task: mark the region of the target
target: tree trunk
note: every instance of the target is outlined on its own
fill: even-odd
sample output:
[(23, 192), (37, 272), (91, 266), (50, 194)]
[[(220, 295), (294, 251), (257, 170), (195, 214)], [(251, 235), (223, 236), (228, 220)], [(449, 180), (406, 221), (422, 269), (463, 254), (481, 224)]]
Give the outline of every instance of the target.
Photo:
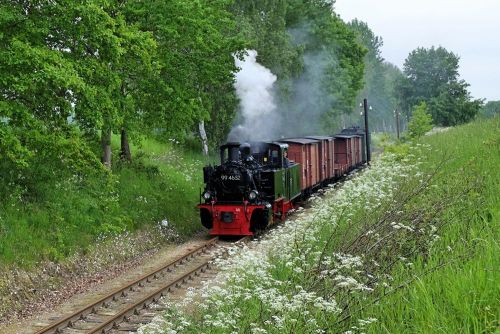
[(111, 145), (111, 128), (107, 128), (102, 130), (101, 136), (101, 140), (102, 154), (101, 161), (106, 168), (111, 169), (112, 156)]
[(128, 136), (126, 131), (125, 128), (122, 128), (121, 133), (121, 144), (120, 159), (123, 161), (132, 162), (132, 160), (129, 142), (128, 140)]
[(204, 155), (208, 155), (208, 141), (204, 125), (204, 121), (200, 121), (199, 126), (199, 133), (201, 138), (202, 144), (202, 151)]

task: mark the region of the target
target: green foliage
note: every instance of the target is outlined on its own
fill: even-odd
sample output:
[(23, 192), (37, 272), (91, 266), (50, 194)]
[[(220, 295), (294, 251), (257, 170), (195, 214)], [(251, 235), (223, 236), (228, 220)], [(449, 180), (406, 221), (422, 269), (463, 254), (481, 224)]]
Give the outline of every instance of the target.
[(410, 53), (404, 63), (404, 73), (413, 86), (412, 99), (412, 104), (422, 99), (427, 99), (436, 95), (442, 86), (457, 81), (459, 76), (458, 69), (459, 57), (451, 52), (442, 47), (435, 48), (431, 47), (430, 49), (418, 48)]
[(365, 59), (369, 65), (373, 65), (382, 63), (384, 59), (381, 55), (381, 48), (383, 45), (383, 40), (380, 36), (376, 36), (366, 23), (358, 20), (359, 19), (354, 19), (347, 25), (356, 32), (357, 37), (362, 45), (368, 50), (367, 54), (365, 55)]
[[(308, 83), (316, 88), (312, 93), (314, 98), (306, 100), (310, 102), (297, 111), (303, 119), (313, 110), (319, 110), (323, 113), (322, 118), (326, 125), (331, 127), (337, 125), (332, 122), (341, 114), (350, 109), (355, 102), (356, 94), (362, 86), (362, 80), (364, 67), (363, 58), (366, 52), (356, 40), (356, 35), (339, 17), (332, 12), (333, 1), (303, 1), (291, 1), (287, 14), (287, 26), (295, 33), (294, 42), (304, 50), (304, 58), (305, 72), (296, 84), (295, 89), (300, 90), (305, 89), (303, 82)], [(292, 111), (302, 104), (301, 101), (292, 100), (286, 107)], [(294, 92), (300, 97), (299, 91)]]
[[(421, 138), (421, 144), (428, 145), (442, 154), (431, 154), (427, 158), (431, 164), (441, 164), (442, 188), (452, 179), (464, 185), (464, 180), (472, 175), (481, 180), (481, 187), (475, 195), (481, 205), (471, 206), (469, 202), (456, 203), (457, 207), (466, 206), (456, 218), (456, 223), (452, 224), (440, 233), (441, 239), (433, 248), (434, 252), (423, 261), (415, 261), (411, 271), (400, 268), (393, 277), (419, 277), (408, 285), (369, 307), (363, 315), (376, 317), (379, 321), (373, 325), (368, 332), (415, 333), (419, 332), (438, 333), (444, 332), (449, 333), (457, 332), (492, 333), (498, 330), (499, 309), (498, 304), (499, 287), (497, 283), (500, 278), (498, 271), (493, 269), (499, 267), (498, 246), (500, 214), (500, 198), (497, 193), (500, 181), (498, 173), (493, 172), (500, 162), (500, 150), (499, 122), (498, 118), (478, 121), (445, 132)], [(442, 164), (443, 154), (453, 158), (448, 164)]]
[(252, 1), (236, 0), (230, 8), (237, 22), (238, 29), (238, 33), (247, 43), (247, 49), (254, 49), (258, 51), (258, 61), (272, 71), (279, 79), (279, 84), (284, 85), (290, 79), (298, 76), (303, 71), (302, 60), (302, 50), (294, 45), (288, 32), (287, 16), (290, 9), (290, 1)]
[(459, 57), (441, 47), (437, 48), (431, 47), (430, 49), (418, 48), (410, 53), (404, 64), (404, 70), (405, 78), (399, 79), (397, 85), (397, 89), (402, 110), (409, 116), (410, 110), (416, 105), (423, 101), (427, 102), (435, 124), (445, 126), (451, 126), (468, 122), (476, 116), (482, 104), (482, 100), (473, 100), (467, 90), (468, 84), (463, 80), (458, 80), (459, 75), (458, 68)]
[(452, 126), (469, 122), (475, 118), (479, 111), (483, 103), (482, 100), (472, 100), (470, 94), (467, 90), (468, 85), (463, 80), (458, 82), (454, 82), (441, 88), (439, 95), (431, 99), (429, 103), (429, 109), (436, 124), (446, 126)]
[(488, 101), (481, 109), (479, 114), (483, 117), (498, 117), (499, 114), (500, 116), (500, 101)]
[[(69, 159), (75, 158), (81, 162), (87, 159), (79, 155), (91, 153), (79, 152), (60, 156), (61, 152), (65, 153), (73, 147), (72, 143), (65, 143), (68, 147), (55, 147), (53, 156), (39, 155), (31, 164), (36, 170), (27, 169), (26, 174), (12, 176), (13, 180), (18, 182), (18, 186), (14, 186), (2, 177), (0, 184), (6, 192), (7, 196), (2, 198), (0, 205), (0, 266), (14, 264), (24, 267), (30, 267), (43, 260), (61, 261), (73, 253), (88, 249), (97, 238), (123, 232), (147, 228), (164, 219), (168, 220), (170, 228), (181, 238), (189, 236), (200, 229), (197, 212), (195, 206), (199, 198), (199, 187), (202, 183), (200, 172), (202, 165), (199, 154), (186, 154), (169, 145), (151, 140), (146, 140), (141, 143), (141, 148), (132, 147), (137, 156), (132, 164), (116, 164), (112, 176), (95, 160), (96, 169), (102, 173), (93, 173), (83, 169), (69, 170), (62, 178), (60, 170), (56, 173), (45, 161), (59, 158), (61, 163), (56, 167), (65, 170), (69, 165), (76, 166)], [(43, 144), (54, 147), (52, 142)]]
[[(59, 131), (62, 138), (71, 137), (76, 127), (84, 139), (80, 144), (95, 149), (96, 156), (100, 156), (95, 141), (100, 133), (119, 132), (124, 128), (133, 140), (155, 131), (180, 141), (189, 136), (200, 120), (206, 121), (210, 142), (214, 144), (224, 140), (234, 117), (238, 101), (233, 86), (235, 68), (233, 56), (246, 47), (258, 48), (261, 62), (279, 76), (279, 86), (284, 98), (284, 109), (293, 109), (295, 102), (285, 100), (300, 88), (292, 81), (304, 74), (304, 55), (324, 54), (327, 60), (322, 69), (324, 73), (318, 93), (329, 98), (315, 100), (329, 102), (309, 108), (324, 107), (324, 113), (338, 114), (352, 103), (361, 81), (363, 51), (354, 40), (354, 36), (340, 19), (331, 12), (332, 1), (231, 2), (224, 0), (209, 2), (179, 0), (167, 2), (117, 1), (104, 2), (94, 0), (47, 2), (38, 5), (13, 1), (1, 6), (0, 25), (2, 29), (0, 40), (1, 81), (0, 114), (4, 144), (3, 151), (21, 164), (30, 150), (16, 134), (50, 131)], [(307, 36), (307, 40), (295, 37), (293, 31), (301, 30)]]
[(433, 121), (432, 117), (428, 112), (427, 104), (425, 102), (421, 102), (420, 104), (415, 107), (410, 120), (408, 124), (408, 134), (409, 138), (414, 139), (419, 138), (432, 129), (432, 121)]
[(378, 133), (371, 133), (371, 144), (372, 150), (377, 151), (381, 151), (385, 153), (391, 153), (395, 155), (397, 161), (399, 161), (407, 158), (407, 157), (410, 152), (410, 146), (408, 143), (402, 142), (396, 138), (395, 134), (391, 134), (386, 132), (380, 132)]
[(36, 139), (53, 131), (58, 131), (58, 138), (64, 138), (66, 134), (70, 135), (71, 129), (67, 123), (67, 118), (71, 115), (72, 111), (70, 91), (75, 92), (80, 91), (85, 84), (78, 76), (74, 64), (64, 58), (63, 54), (47, 46), (44, 39), (49, 29), (49, 20), (45, 15), (50, 6), (47, 4), (24, 8), (20, 3), (14, 2), (8, 5), (4, 4), (0, 8), (0, 28), (2, 32), (0, 36), (0, 110), (1, 128), (0, 133), (3, 140), (0, 145), (1, 161), (5, 157), (8, 161), (3, 161), (4, 171), (13, 174), (18, 173), (20, 167), (29, 167), (29, 158), (37, 153)]
[(395, 154), (398, 157), (395, 159), (400, 160), (405, 159), (407, 155), (408, 155), (410, 151), (410, 147), (408, 144), (404, 143), (395, 143), (397, 144), (388, 145), (384, 148), (384, 152)]
[(200, 120), (210, 120), (208, 127), (211, 142), (221, 141), (227, 132), (236, 108), (237, 102), (232, 84), (234, 80), (235, 65), (233, 55), (243, 48), (242, 41), (234, 36), (235, 24), (234, 20), (226, 9), (228, 1), (212, 1), (209, 5), (199, 1), (176, 0), (178, 1), (128, 1), (126, 8), (127, 20), (137, 23), (141, 30), (150, 32), (157, 39), (157, 55), (155, 60), (159, 65), (160, 73), (150, 81), (148, 98), (143, 107), (148, 111), (145, 115), (145, 125), (161, 130), (164, 135), (182, 141)]
[[(365, 67), (363, 79), (364, 83), (363, 89), (358, 92), (356, 101), (361, 101), (366, 97), (372, 109), (369, 115), (370, 128), (375, 131), (387, 131), (396, 132), (393, 111), (397, 109), (397, 97), (394, 90), (395, 83), (403, 76), (401, 70), (395, 66), (385, 61), (381, 56), (381, 48), (383, 44), (382, 38), (375, 35), (366, 23), (355, 19), (349, 23), (349, 27), (356, 33), (358, 41), (368, 50), (364, 58)], [(360, 123), (358, 102), (354, 106), (352, 116), (346, 119), (355, 125)]]
[[(215, 1), (208, 5), (197, 1), (149, 2), (131, 1), (124, 3), (117, 1), (72, 1), (48, 2), (38, 5), (13, 1), (1, 8), (0, 25), (2, 29), (0, 59), (1, 89), (0, 106), (0, 120), (10, 128), (19, 127), (18, 131), (2, 131), (2, 136), (14, 137), (14, 133), (30, 133), (35, 125), (38, 130), (59, 131), (63, 137), (77, 127), (93, 147), (100, 130), (118, 132), (125, 129), (131, 138), (135, 139), (159, 129), (166, 135), (182, 140), (200, 120), (213, 118), (213, 122), (220, 125), (213, 131), (219, 138), (228, 129), (219, 130), (234, 114), (237, 102), (232, 86), (235, 71), (233, 54), (242, 48), (242, 42), (234, 37), (234, 20), (226, 9), (227, 1)], [(22, 161), (21, 153), (29, 148), (9, 149), (9, 155), (18, 153), (16, 160)], [(5, 139), (14, 145), (15, 138)], [(219, 122), (217, 111), (223, 116)], [(18, 145), (23, 145), (23, 140), (17, 140)]]
[[(3, 46), (0, 52), (0, 75), (4, 78), (0, 82), (0, 102), (1, 136), (6, 138), (1, 145), (0, 154), (10, 158), (2, 164), (1, 172), (10, 175), (5, 182), (11, 187), (19, 187), (26, 197), (39, 198), (41, 193), (36, 189), (38, 181), (64, 179), (73, 174), (88, 178), (103, 172), (96, 162), (99, 153), (93, 151), (95, 136), (102, 127), (115, 128), (124, 126), (124, 119), (131, 120), (130, 114), (136, 111), (135, 105), (141, 98), (139, 92), (143, 72), (151, 71), (150, 50), (154, 51), (154, 42), (149, 34), (142, 33), (133, 27), (126, 24), (117, 11), (117, 3), (102, 4), (98, 1), (80, 2), (46, 2), (39, 5), (12, 1), (9, 6), (2, 7), (0, 25), (5, 33), (0, 36), (0, 42)], [(0, 187), (2, 194), (8, 193), (8, 187)]]
[[(355, 39), (355, 35), (339, 17), (332, 12), (333, 1), (323, 0), (319, 1), (301, 0), (264, 1), (236, 1), (232, 8), (238, 22), (239, 34), (249, 42), (248, 48), (255, 49), (258, 53), (258, 61), (277, 75), (278, 109), (285, 114), (285, 120), (291, 120), (295, 123), (305, 124), (314, 128), (303, 128), (302, 131), (331, 131), (339, 115), (352, 108), (356, 95), (362, 84), (364, 50)], [(285, 129), (293, 129), (295, 124), (285, 125)]]

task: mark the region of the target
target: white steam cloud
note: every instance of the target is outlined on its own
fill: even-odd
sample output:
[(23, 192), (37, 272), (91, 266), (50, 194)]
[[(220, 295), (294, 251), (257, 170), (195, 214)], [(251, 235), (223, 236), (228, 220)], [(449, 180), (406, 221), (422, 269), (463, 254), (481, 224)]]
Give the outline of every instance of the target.
[(256, 62), (257, 52), (254, 50), (248, 50), (246, 55), (243, 60), (235, 59), (236, 66), (242, 69), (236, 75), (236, 79), (235, 86), (237, 94), (240, 99), (240, 111), (233, 127), (228, 136), (229, 141), (263, 140), (271, 138), (271, 133), (275, 118), (277, 117), (273, 112), (276, 108), (273, 95), (273, 85), (277, 78), (270, 70)]

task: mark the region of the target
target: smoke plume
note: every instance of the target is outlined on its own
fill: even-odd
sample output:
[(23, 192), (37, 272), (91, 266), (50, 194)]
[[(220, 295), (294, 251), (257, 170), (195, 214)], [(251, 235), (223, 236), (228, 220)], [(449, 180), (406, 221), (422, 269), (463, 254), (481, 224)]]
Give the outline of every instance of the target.
[(281, 118), (282, 129), (280, 131), (280, 136), (289, 137), (296, 137), (315, 134), (324, 134), (329, 125), (327, 115), (334, 105), (335, 99), (326, 88), (328, 86), (331, 79), (327, 74), (335, 59), (325, 51), (319, 52), (308, 52), (303, 55), (303, 70), (301, 75), (293, 80), (290, 85), (293, 93), (286, 98), (280, 99), (281, 103), (279, 104), (277, 112)]
[(276, 108), (273, 95), (273, 85), (277, 78), (270, 70), (256, 62), (257, 52), (254, 50), (248, 50), (246, 55), (243, 60), (235, 59), (236, 66), (241, 69), (236, 75), (236, 79), (235, 86), (237, 94), (240, 99), (240, 111), (236, 119), (235, 124), (229, 134), (228, 141), (239, 141), (260, 140), (273, 139), (272, 131), (277, 116), (274, 112)]
[(340, 125), (339, 121), (341, 112), (346, 108), (342, 99), (349, 89), (348, 85), (350, 77), (348, 71), (341, 66), (337, 57), (335, 45), (318, 46), (311, 42), (317, 39), (311, 26), (306, 24), (288, 30), (292, 43), (298, 48), (303, 50), (300, 68), (300, 75), (292, 78), (281, 78), (281, 90), (273, 86), (277, 78), (270, 70), (256, 62), (257, 52), (251, 49), (243, 61), (236, 59), (236, 64), (241, 70), (237, 73), (235, 86), (240, 102), (240, 109), (228, 138), (231, 141), (245, 141), (272, 140), (309, 135), (331, 134), (338, 130)]

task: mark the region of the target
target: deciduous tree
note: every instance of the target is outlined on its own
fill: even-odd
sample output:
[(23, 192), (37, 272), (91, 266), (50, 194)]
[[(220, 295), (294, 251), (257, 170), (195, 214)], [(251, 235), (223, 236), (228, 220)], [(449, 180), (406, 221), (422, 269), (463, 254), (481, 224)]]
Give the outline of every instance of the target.
[[(217, 123), (219, 115), (226, 120), (226, 114), (233, 115), (236, 108), (236, 100), (232, 86), (235, 69), (233, 55), (243, 48), (241, 41), (234, 36), (234, 20), (226, 8), (229, 2), (222, 0), (212, 1), (208, 3), (200, 1), (177, 0), (173, 1), (138, 1), (132, 0), (127, 3), (127, 19), (138, 23), (141, 30), (151, 32), (157, 41), (158, 51), (156, 60), (160, 67), (160, 74), (152, 82), (149, 101), (144, 107), (146, 125), (159, 131), (166, 137), (174, 137), (181, 140), (196, 127), (201, 120)], [(213, 142), (215, 133), (208, 132), (209, 139)]]
[(482, 105), (482, 100), (475, 100), (471, 98), (470, 94), (467, 90), (468, 84), (462, 80), (457, 82), (453, 82), (447, 85), (441, 86), (439, 95), (429, 100), (429, 109), (436, 124), (444, 126), (452, 126), (469, 122), (469, 121), (473, 120), (478, 113)]
[(488, 101), (481, 109), (480, 114), (485, 117), (492, 117), (500, 115), (500, 101)]
[(448, 51), (442, 47), (435, 48), (431, 47), (430, 49), (422, 48), (418, 48), (410, 53), (404, 64), (404, 70), (405, 78), (399, 81), (398, 86), (399, 97), (404, 110), (408, 112), (411, 107), (423, 101), (427, 102), (430, 111), (436, 124), (446, 126), (459, 124), (467, 122), (474, 118), (482, 104), (482, 100), (473, 100), (470, 94), (467, 90), (468, 84), (463, 80), (458, 79), (459, 74), (458, 69), (459, 57), (453, 53)]
[[(364, 66), (363, 87), (358, 93), (356, 100), (361, 101), (366, 97), (373, 111), (369, 114), (370, 120), (370, 127), (375, 131), (387, 131), (392, 128), (395, 131), (393, 111), (398, 109), (396, 96), (394, 88), (397, 81), (402, 79), (403, 75), (401, 70), (395, 66), (385, 61), (381, 55), (381, 48), (383, 44), (383, 40), (372, 31), (367, 24), (361, 21), (355, 19), (348, 24), (351, 29), (355, 31), (358, 42), (368, 50), (364, 58), (365, 68)], [(358, 110), (359, 110), (357, 103), (354, 107), (354, 112), (350, 120), (353, 123), (359, 122)]]
[(0, 79), (0, 169), (2, 175), (0, 182), (12, 193), (17, 186), (22, 187), (21, 193), (36, 196), (37, 192), (33, 187), (37, 181), (58, 178), (61, 174), (82, 171), (82, 166), (93, 163), (93, 159), (78, 161), (77, 156), (89, 158), (87, 148), (80, 145), (79, 136), (74, 127), (67, 119), (73, 116), (76, 96), (86, 90), (87, 84), (79, 74), (78, 65), (66, 57), (68, 50), (50, 42), (50, 31), (55, 30), (64, 30), (63, 25), (55, 29), (51, 14), (57, 6), (54, 2), (4, 1), (0, 4)]

